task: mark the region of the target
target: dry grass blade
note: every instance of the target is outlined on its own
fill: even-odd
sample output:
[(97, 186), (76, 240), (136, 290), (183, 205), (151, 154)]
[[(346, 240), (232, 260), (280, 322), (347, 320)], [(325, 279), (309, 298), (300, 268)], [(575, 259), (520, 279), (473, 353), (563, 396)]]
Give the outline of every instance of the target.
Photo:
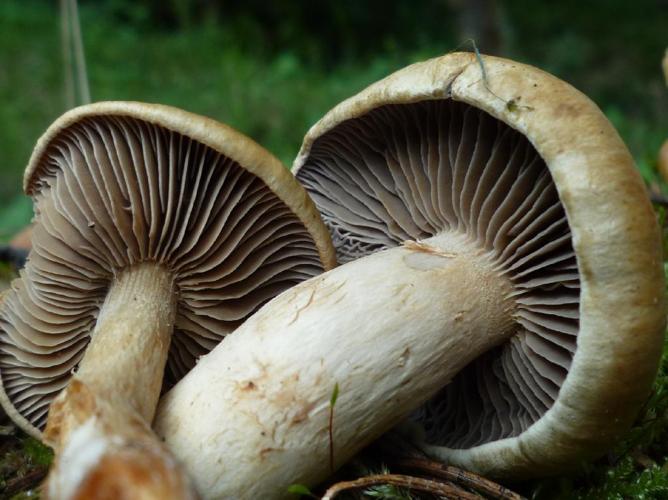
[(329, 487), (322, 498), (322, 500), (331, 500), (344, 491), (354, 489), (364, 488), (379, 485), (391, 485), (422, 492), (429, 493), (455, 500), (478, 500), (482, 498), (481, 496), (464, 490), (452, 484), (421, 478), (406, 475), (390, 474), (381, 474), (363, 477), (355, 480), (340, 482)]
[(406, 458), (393, 463), (395, 466), (419, 471), (439, 478), (448, 480), (452, 482), (480, 492), (491, 498), (501, 500), (523, 500), (522, 496), (500, 485), (473, 473), (451, 466), (446, 465), (435, 461), (419, 458)]
[(71, 27), (73, 31), (73, 40), (76, 65), (77, 79), (78, 77), (81, 104), (87, 104), (91, 102), (90, 92), (87, 73), (84, 50), (78, 11), (78, 5), (77, 0), (70, 0)]
[(61, 46), (63, 54), (63, 59), (65, 78), (65, 101), (68, 109), (74, 107), (77, 103), (77, 89), (79, 98), (78, 104), (86, 104), (91, 102), (82, 36), (79, 18), (77, 0), (60, 0), (61, 32)]

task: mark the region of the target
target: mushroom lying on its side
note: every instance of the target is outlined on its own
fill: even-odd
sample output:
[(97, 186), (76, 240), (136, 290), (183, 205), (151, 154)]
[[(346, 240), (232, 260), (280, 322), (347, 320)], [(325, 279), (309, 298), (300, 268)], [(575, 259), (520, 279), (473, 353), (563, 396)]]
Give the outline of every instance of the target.
[(25, 175), (25, 191), (34, 198), (36, 216), (29, 259), (19, 279), (14, 282), (0, 313), (0, 400), (11, 418), (29, 434), (42, 438), (57, 450), (48, 490), (50, 498), (92, 498), (95, 493), (113, 492), (162, 498), (186, 495), (177, 467), (150, 430), (166, 367), (168, 384), (176, 383), (211, 348), (268, 300), (284, 290), (331, 267), (334, 261), (329, 236), (307, 194), (277, 159), (248, 138), (214, 121), (170, 107), (109, 101), (71, 110), (54, 123), (38, 142)]
[[(660, 355), (665, 321), (659, 236), (653, 211), (630, 155), (609, 122), (589, 99), (562, 81), (532, 67), (493, 57), (483, 57), (484, 71), (474, 54), (452, 54), (399, 71), (332, 109), (309, 133), (296, 162), (297, 176), (306, 184), (329, 225), (343, 260), (362, 257), (294, 287), (267, 304), (207, 356), (162, 399), (156, 417), (155, 428), (192, 476), (200, 493), (207, 498), (280, 498), (291, 483), (316, 484), (372, 440), (411, 415), (424, 427), (424, 447), (435, 456), (485, 474), (517, 478), (557, 473), (601, 454), (629, 426), (650, 389)], [(333, 410), (329, 400), (337, 383), (340, 391)]]

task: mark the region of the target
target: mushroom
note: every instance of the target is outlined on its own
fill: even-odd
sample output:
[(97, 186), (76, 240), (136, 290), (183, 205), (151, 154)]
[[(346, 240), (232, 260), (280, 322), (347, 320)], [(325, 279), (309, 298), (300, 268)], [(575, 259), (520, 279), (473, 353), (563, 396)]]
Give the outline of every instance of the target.
[(659, 150), (657, 158), (657, 168), (664, 181), (664, 182), (668, 182), (668, 139), (663, 142), (663, 143)]
[(165, 376), (168, 386), (176, 382), (228, 333), (275, 294), (334, 265), (330, 238), (307, 194), (280, 162), (251, 140), (218, 122), (170, 107), (129, 102), (106, 102), (76, 108), (59, 118), (38, 141), (25, 175), (24, 189), (34, 200), (36, 214), (29, 260), (7, 296), (0, 317), (0, 399), (10, 417), (27, 433), (55, 447), (57, 458), (49, 480), (49, 495), (55, 498), (90, 497), (94, 491), (129, 491), (138, 496), (142, 487), (157, 498), (188, 496), (181, 476), (149, 428)]
[(153, 425), (187, 469), (203, 497), (267, 498), (283, 496), (291, 483), (316, 484), (366, 445), (410, 416), (422, 429), (419, 444), (432, 455), (468, 469), (496, 477), (523, 478), (557, 473), (601, 454), (629, 426), (649, 392), (659, 361), (665, 323), (663, 282), (658, 228), (643, 183), (624, 144), (599, 109), (585, 96), (557, 78), (532, 67), (499, 58), (456, 53), (404, 68), (335, 107), (308, 132), (294, 168), (324, 216), (344, 265), (298, 285), (270, 301), (210, 353), (162, 399)]

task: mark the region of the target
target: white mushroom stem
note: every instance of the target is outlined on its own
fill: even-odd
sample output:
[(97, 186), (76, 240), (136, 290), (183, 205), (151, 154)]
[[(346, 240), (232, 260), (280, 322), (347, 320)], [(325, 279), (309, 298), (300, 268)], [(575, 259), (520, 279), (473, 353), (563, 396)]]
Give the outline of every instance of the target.
[[(300, 284), (272, 300), (206, 356), (161, 400), (154, 427), (180, 462), (186, 467), (200, 494), (207, 498), (271, 498), (284, 496), (290, 483), (316, 484), (331, 473), (329, 454), (333, 451), (335, 469), (446, 385), (468, 362), (513, 334), (512, 284), (496, 270), (490, 256), (457, 235), (443, 234), (356, 260)], [(336, 384), (340, 391), (333, 409), (330, 444), (330, 401)]]
[(93, 498), (113, 490), (121, 497), (123, 491), (136, 495), (149, 494), (146, 498), (188, 498), (187, 483), (173, 459), (150, 429), (160, 391), (175, 314), (175, 295), (172, 275), (162, 266), (152, 263), (142, 263), (121, 272), (113, 282), (102, 307), (86, 353), (75, 376), (51, 406), (44, 438), (56, 451), (56, 460), (48, 479), (49, 498)]

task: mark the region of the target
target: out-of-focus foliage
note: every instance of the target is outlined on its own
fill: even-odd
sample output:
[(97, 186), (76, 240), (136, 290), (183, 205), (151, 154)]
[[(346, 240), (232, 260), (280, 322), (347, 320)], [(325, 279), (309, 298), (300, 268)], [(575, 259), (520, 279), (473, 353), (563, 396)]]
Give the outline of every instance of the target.
[(456, 28), (452, 20), (454, 13), (447, 0), (424, 0), (420, 2), (372, 0), (363, 1), (345, 0), (325, 2), (299, 1), (267, 2), (263, 0), (229, 0), (221, 1), (199, 0), (151, 0), (140, 2), (129, 0), (111, 0), (103, 3), (105, 12), (117, 21), (148, 29), (187, 31), (200, 26), (222, 27), (230, 40), (243, 51), (263, 56), (273, 56), (287, 49), (308, 63), (332, 67), (346, 60), (374, 59), (389, 52), (419, 47), (430, 48), (454, 39)]
[[(668, 0), (567, 2), (430, 0), (393, 2), (341, 0), (334, 2), (239, 0), (80, 0), (80, 15), (93, 100), (130, 99), (170, 104), (217, 118), (246, 133), (290, 164), (307, 129), (333, 105), (387, 74), (407, 64), (458, 49), (472, 49), (466, 40), (471, 19), (484, 18), (496, 33), (490, 38), (478, 37), (480, 51), (497, 53), (542, 67), (571, 82), (593, 98), (619, 128), (648, 180), (656, 181), (652, 163), (661, 140), (668, 135), (668, 98), (660, 71), (660, 61), (666, 44), (665, 27), (668, 23)], [(49, 0), (2, 0), (0, 4), (0, 194), (5, 206), (0, 212), (0, 240), (13, 232), (29, 218), (30, 202), (19, 198), (21, 174), (37, 136), (64, 110), (63, 70), (57, 2)]]

